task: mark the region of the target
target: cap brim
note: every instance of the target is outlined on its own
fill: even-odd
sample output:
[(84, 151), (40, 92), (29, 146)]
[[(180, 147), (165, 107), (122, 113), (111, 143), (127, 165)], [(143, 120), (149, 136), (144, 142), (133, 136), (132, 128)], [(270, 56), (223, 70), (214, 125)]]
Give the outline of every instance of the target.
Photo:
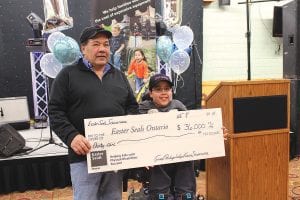
[(163, 81), (168, 83), (172, 88), (173, 84), (171, 81), (167, 80), (159, 80), (157, 81), (153, 84), (150, 86), (149, 85), (149, 89), (151, 89), (155, 87), (161, 82), (163, 82)]
[(110, 31), (102, 29), (98, 29), (98, 30), (88, 30), (85, 32), (91, 32), (93, 31), (93, 33), (85, 33), (83, 32), (81, 37), (80, 39), (80, 43), (83, 43), (90, 39), (92, 39), (96, 37), (97, 35), (101, 34), (105, 35), (108, 39), (112, 37), (112, 33)]
[(92, 38), (99, 34), (103, 34), (107, 36), (109, 38), (113, 37), (112, 36), (112, 33), (110, 31), (104, 30), (100, 30), (96, 32), (95, 31), (95, 35), (94, 33), (92, 37), (89, 38)]

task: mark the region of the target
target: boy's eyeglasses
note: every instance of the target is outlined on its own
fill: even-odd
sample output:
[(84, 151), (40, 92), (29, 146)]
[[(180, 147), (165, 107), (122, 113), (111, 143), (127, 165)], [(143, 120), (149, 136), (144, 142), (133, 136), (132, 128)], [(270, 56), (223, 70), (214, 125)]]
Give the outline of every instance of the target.
[(152, 90), (158, 93), (168, 92), (172, 90), (173, 89), (169, 87), (167, 88), (153, 88)]

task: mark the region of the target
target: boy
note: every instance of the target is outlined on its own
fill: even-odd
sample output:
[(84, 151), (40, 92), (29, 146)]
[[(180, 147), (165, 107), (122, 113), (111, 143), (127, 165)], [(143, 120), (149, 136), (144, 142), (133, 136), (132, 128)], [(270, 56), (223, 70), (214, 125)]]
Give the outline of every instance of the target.
[[(187, 162), (182, 162), (162, 165), (158, 165), (150, 168), (150, 177), (149, 194), (150, 200), (169, 200), (173, 199), (178, 200), (190, 200), (195, 199), (196, 182), (195, 178), (194, 165), (192, 160)], [(149, 95), (152, 100), (146, 100), (140, 103), (139, 108), (139, 112), (143, 114), (147, 113), (158, 112), (167, 112), (171, 110), (176, 109), (180, 111), (186, 110), (186, 108), (181, 102), (177, 100), (173, 100), (172, 94), (172, 87), (173, 85), (168, 76), (161, 74), (156, 74), (150, 78), (149, 87)]]
[(119, 33), (121, 33), (121, 29), (119, 25), (120, 24), (116, 24), (112, 25), (112, 37), (110, 38), (111, 52), (111, 57), (110, 61), (113, 66), (118, 69), (121, 70), (121, 55), (122, 51), (125, 47), (125, 42), (124, 37)]

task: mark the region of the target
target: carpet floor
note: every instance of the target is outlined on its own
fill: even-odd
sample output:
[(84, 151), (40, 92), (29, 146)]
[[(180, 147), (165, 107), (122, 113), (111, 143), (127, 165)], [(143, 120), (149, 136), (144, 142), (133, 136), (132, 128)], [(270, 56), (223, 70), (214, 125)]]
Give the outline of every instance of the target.
[[(9, 194), (4, 195), (0, 195), (0, 200), (72, 200), (72, 187), (66, 187), (66, 188), (50, 190), (28, 191), (22, 193), (16, 192)], [(300, 156), (290, 161), (289, 166), (289, 193), (288, 200), (300, 200)], [(205, 172), (201, 172), (197, 178), (197, 194), (201, 194), (205, 196)], [(139, 191), (141, 184), (136, 181), (128, 181), (128, 189), (134, 189), (134, 191)], [(128, 193), (124, 192), (121, 200), (128, 200)]]

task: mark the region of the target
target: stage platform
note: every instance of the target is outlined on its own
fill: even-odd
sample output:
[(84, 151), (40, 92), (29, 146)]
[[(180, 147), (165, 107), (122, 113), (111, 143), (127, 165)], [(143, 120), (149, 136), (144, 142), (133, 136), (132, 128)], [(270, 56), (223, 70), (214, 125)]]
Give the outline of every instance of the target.
[[(27, 190), (38, 189), (47, 189), (60, 188), (71, 185), (69, 170), (69, 164), (67, 156), (68, 152), (66, 147), (58, 137), (52, 132), (54, 140), (56, 144), (49, 144), (50, 132), (50, 128), (44, 129), (31, 129), (18, 132), (26, 139), (26, 146), (31, 148), (34, 150), (20, 154), (5, 158), (0, 156), (0, 194), (3, 194), (18, 191), (23, 192)], [(34, 151), (35, 149), (39, 150)]]

